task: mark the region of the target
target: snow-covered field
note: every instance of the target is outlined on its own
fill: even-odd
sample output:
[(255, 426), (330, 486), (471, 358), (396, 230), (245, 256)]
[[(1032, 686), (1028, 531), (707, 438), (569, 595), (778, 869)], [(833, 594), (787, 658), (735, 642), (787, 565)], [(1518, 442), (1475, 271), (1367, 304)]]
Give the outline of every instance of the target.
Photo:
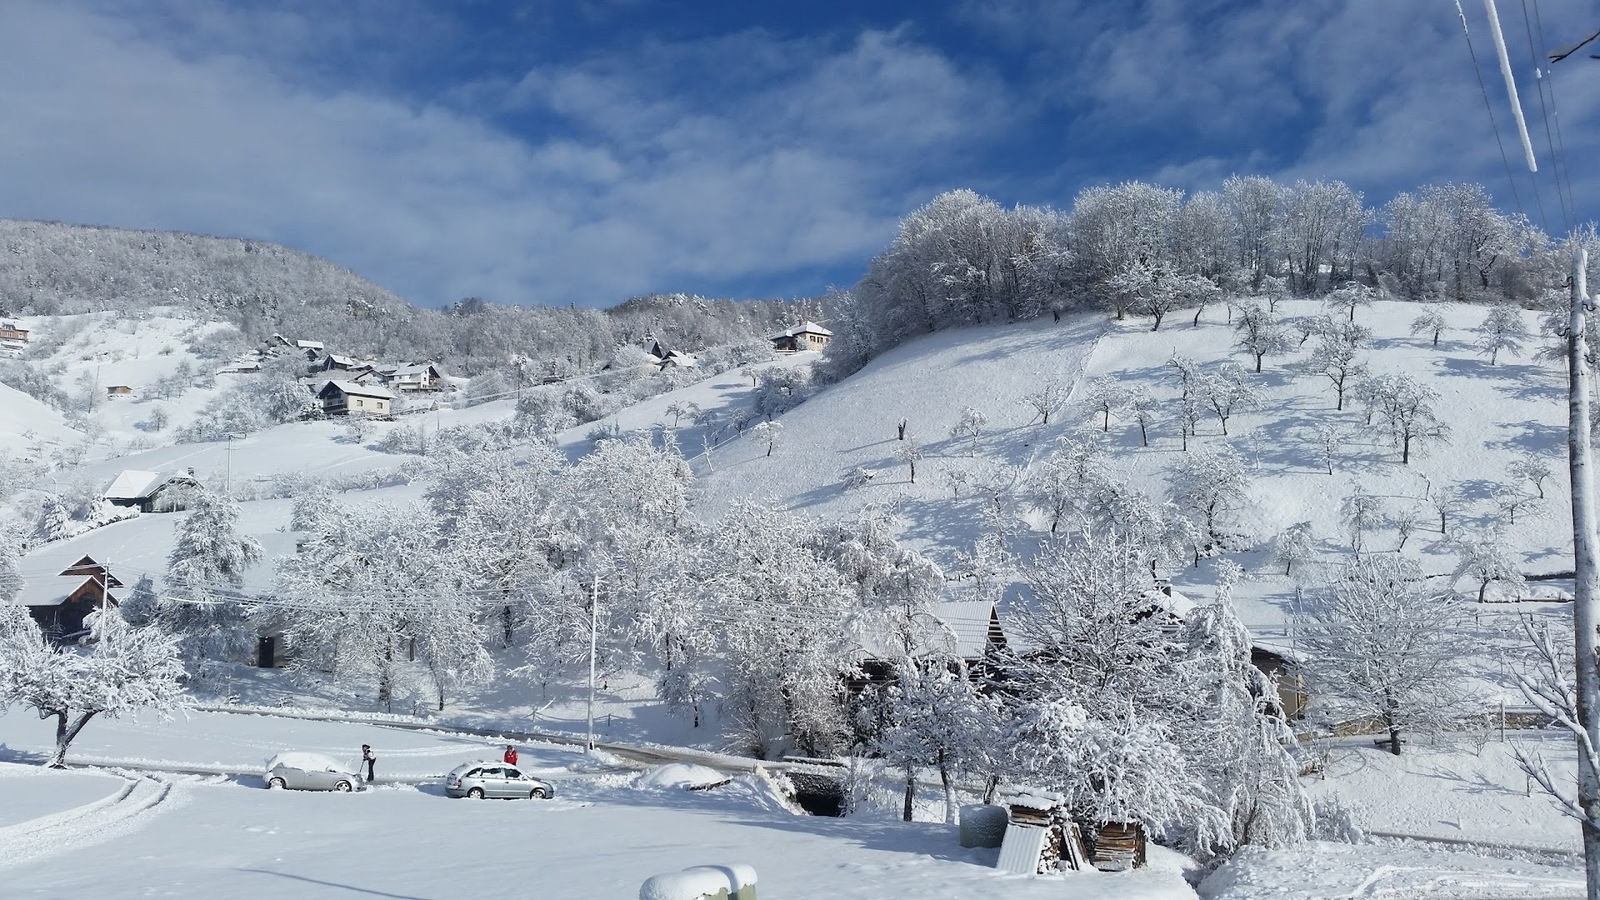
[[(1001, 875), (992, 867), (996, 850), (962, 850), (953, 828), (938, 824), (797, 816), (759, 779), (748, 775), (710, 791), (686, 791), (677, 785), (679, 772), (581, 775), (589, 767), (580, 750), (520, 746), (523, 767), (540, 772), (581, 772), (557, 781), (558, 798), (550, 801), (449, 800), (438, 783), (385, 784), (385, 773), (438, 774), (463, 759), (497, 758), (499, 744), (460, 735), (401, 732), (376, 726), (302, 721), (250, 715), (199, 713), (173, 721), (96, 722), (81, 738), (85, 758), (103, 749), (175, 766), (250, 765), (279, 749), (315, 750), (346, 757), (364, 741), (379, 754), (377, 787), (352, 795), (267, 791), (255, 777), (111, 774), (0, 765), (0, 877), (6, 897), (332, 897), (357, 895), (417, 898), (633, 898), (646, 877), (695, 865), (739, 863), (755, 867), (763, 898), (985, 897), (1169, 900), (1193, 896), (1170, 855), (1157, 854), (1157, 866), (1130, 874), (1027, 878)], [(49, 729), (35, 719), (0, 717), (0, 744), (25, 754), (43, 746)], [(56, 841), (42, 848), (36, 837), (47, 829)], [(153, 786), (116, 796), (128, 784)]]

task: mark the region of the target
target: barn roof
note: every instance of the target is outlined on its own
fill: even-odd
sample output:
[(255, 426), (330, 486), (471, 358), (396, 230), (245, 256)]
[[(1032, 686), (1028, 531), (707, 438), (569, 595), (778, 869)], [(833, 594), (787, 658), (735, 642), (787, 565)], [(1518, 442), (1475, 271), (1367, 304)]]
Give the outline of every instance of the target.
[(415, 374), (422, 374), (430, 372), (436, 375), (439, 373), (433, 363), (422, 363), (396, 367), (391, 369), (379, 370), (391, 377)]
[(163, 478), (158, 472), (130, 469), (121, 471), (104, 493), (105, 498), (113, 500), (135, 500), (148, 498), (162, 482)]
[[(39, 564), (41, 574), (26, 576), (22, 579), (22, 585), (15, 602), (28, 607), (60, 606), (89, 579), (98, 579), (100, 572), (105, 571), (109, 588), (120, 588), (124, 586), (116, 577), (89, 556), (80, 556), (74, 563), (63, 564), (72, 555), (59, 553), (52, 557), (30, 562), (29, 569)], [(42, 573), (56, 570), (57, 565), (63, 565), (58, 574), (51, 575)], [(109, 594), (113, 602), (119, 600), (114, 592)]]
[[(918, 652), (944, 651), (962, 659), (975, 659), (983, 656), (988, 647), (994, 603), (990, 601), (950, 601), (931, 604), (928, 618), (918, 624), (920, 633), (916, 635)], [(898, 648), (891, 645), (893, 638), (887, 633), (874, 632), (865, 636), (863, 640), (864, 649), (873, 656), (883, 657), (898, 653)]]
[(305, 349), (316, 350), (320, 351), (324, 349), (323, 341), (297, 340), (295, 343), (298, 348)]

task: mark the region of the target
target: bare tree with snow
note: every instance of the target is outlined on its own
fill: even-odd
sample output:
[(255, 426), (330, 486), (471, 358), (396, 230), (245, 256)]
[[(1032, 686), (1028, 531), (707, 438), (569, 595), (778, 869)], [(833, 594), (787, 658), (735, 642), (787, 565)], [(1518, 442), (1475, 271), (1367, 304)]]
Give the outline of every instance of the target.
[(1553, 470), (1547, 459), (1534, 453), (1523, 453), (1508, 466), (1508, 473), (1531, 484), (1535, 489), (1539, 499), (1545, 499), (1544, 482), (1552, 478)]
[[(1020, 402), (1034, 411), (1035, 417), (1039, 419), (1041, 424), (1048, 425), (1052, 414), (1058, 410), (1066, 403), (1070, 393), (1070, 385), (1058, 376), (1050, 376), (1041, 381), (1037, 386), (1022, 397)], [(902, 440), (904, 435), (902, 428)]]
[(1336, 409), (1343, 410), (1346, 389), (1366, 371), (1366, 365), (1357, 358), (1361, 349), (1370, 337), (1370, 332), (1361, 326), (1325, 319), (1320, 330), (1319, 341), (1308, 361), (1309, 371), (1326, 377), (1336, 392)]
[(1234, 363), (1224, 363), (1214, 371), (1203, 374), (1200, 379), (1199, 390), (1206, 403), (1217, 416), (1224, 435), (1228, 435), (1228, 422), (1235, 411), (1255, 407), (1259, 402), (1259, 394), (1254, 384), (1250, 382), (1244, 368)]
[(1264, 357), (1279, 356), (1289, 353), (1293, 347), (1292, 339), (1282, 326), (1277, 323), (1271, 313), (1256, 301), (1250, 300), (1242, 304), (1236, 330), (1239, 334), (1238, 346), (1254, 358), (1254, 372), (1261, 373)]
[(1176, 506), (1187, 514), (1201, 529), (1206, 540), (1215, 544), (1223, 540), (1223, 524), (1249, 505), (1249, 479), (1243, 460), (1230, 448), (1201, 451), (1181, 457), (1169, 470), (1169, 497)]
[(1102, 417), (1102, 432), (1109, 432), (1109, 417), (1126, 403), (1128, 395), (1127, 387), (1110, 378), (1102, 377), (1091, 380), (1086, 386), (1083, 398), (1085, 405)]
[(1477, 602), (1484, 603), (1489, 585), (1497, 582), (1506, 585), (1507, 589), (1515, 592), (1523, 586), (1524, 580), (1516, 554), (1507, 544), (1502, 534), (1491, 531), (1455, 542), (1460, 559), (1453, 576), (1452, 583), (1466, 576), (1477, 583)]
[(1291, 575), (1294, 565), (1310, 558), (1314, 555), (1314, 544), (1310, 522), (1300, 522), (1285, 529), (1273, 540), (1272, 557), (1274, 561), (1283, 564), (1285, 577)]
[(1520, 353), (1529, 334), (1519, 308), (1509, 304), (1501, 303), (1491, 307), (1477, 330), (1478, 335), (1473, 344), (1480, 352), (1490, 356), (1491, 365), (1496, 365), (1499, 352)]
[(957, 422), (951, 429), (951, 439), (957, 441), (966, 441), (966, 452), (969, 457), (975, 455), (978, 443), (988, 422), (988, 418), (982, 411), (970, 406), (964, 406), (961, 410)]
[(1435, 405), (1440, 399), (1438, 393), (1404, 373), (1384, 376), (1376, 390), (1378, 408), (1390, 431), (1392, 440), (1402, 451), (1402, 464), (1409, 464), (1414, 448), (1419, 452), (1433, 442), (1443, 442), (1449, 439), (1451, 428), (1438, 417)]
[(1443, 332), (1447, 327), (1447, 323), (1438, 304), (1429, 304), (1424, 307), (1424, 311), (1411, 322), (1409, 330), (1413, 336), (1421, 334), (1431, 336), (1431, 346), (1437, 348), (1440, 339)]
[(1348, 562), (1325, 588), (1312, 593), (1297, 614), (1297, 630), (1307, 655), (1313, 697), (1345, 716), (1369, 716), (1381, 722), (1392, 754), (1401, 755), (1405, 732), (1433, 733), (1452, 726), (1461, 703), (1467, 657), (1459, 651), (1466, 636), (1463, 610), (1450, 594), (1429, 589), (1415, 561), (1401, 555), (1367, 554)]
[(1352, 281), (1346, 283), (1328, 295), (1326, 303), (1335, 310), (1347, 312), (1348, 316), (1347, 321), (1354, 324), (1356, 309), (1363, 307), (1370, 307), (1376, 298), (1376, 292), (1369, 286)]
[(1336, 426), (1329, 424), (1322, 424), (1316, 430), (1316, 445), (1319, 457), (1328, 475), (1334, 475), (1334, 463), (1338, 456), (1339, 451), (1345, 442), (1345, 437)]
[(1341, 501), (1339, 509), (1341, 521), (1345, 526), (1353, 551), (1359, 555), (1364, 548), (1365, 535), (1380, 523), (1382, 514), (1382, 503), (1378, 498), (1367, 492), (1360, 483), (1352, 484), (1352, 492)]
[(1149, 447), (1149, 431), (1160, 419), (1160, 403), (1144, 385), (1136, 385), (1126, 393), (1128, 412), (1139, 427), (1141, 436), (1141, 446)]
[(778, 444), (783, 428), (782, 424), (771, 420), (765, 420), (754, 426), (751, 430), (757, 442), (766, 445), (765, 456), (770, 457)]
[(909, 481), (914, 484), (916, 480), (917, 462), (924, 458), (925, 454), (921, 446), (913, 436), (909, 435), (895, 447), (894, 456), (896, 461), (907, 465), (909, 470)]

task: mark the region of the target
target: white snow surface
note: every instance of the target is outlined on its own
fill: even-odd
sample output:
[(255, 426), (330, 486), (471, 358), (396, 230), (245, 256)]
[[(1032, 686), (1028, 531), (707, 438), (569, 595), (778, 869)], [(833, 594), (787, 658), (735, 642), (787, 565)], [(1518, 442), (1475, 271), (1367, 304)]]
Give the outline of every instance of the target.
[(672, 763), (657, 767), (641, 774), (634, 782), (637, 787), (654, 788), (683, 788), (698, 787), (717, 783), (726, 780), (727, 776), (716, 770), (705, 766), (683, 763)]

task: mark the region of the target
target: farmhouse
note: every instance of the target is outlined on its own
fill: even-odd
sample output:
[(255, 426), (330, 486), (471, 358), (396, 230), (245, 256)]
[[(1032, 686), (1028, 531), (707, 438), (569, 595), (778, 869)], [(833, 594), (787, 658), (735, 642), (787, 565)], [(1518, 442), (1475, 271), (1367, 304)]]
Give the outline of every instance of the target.
[(926, 617), (912, 623), (907, 633), (895, 634), (885, 631), (876, 631), (863, 637), (862, 644), (868, 655), (861, 665), (861, 678), (850, 680), (849, 689), (858, 692), (870, 684), (886, 683), (893, 679), (893, 661), (909, 652), (913, 656), (936, 654), (961, 660), (971, 672), (982, 669), (990, 653), (1003, 649), (1008, 645), (994, 601), (949, 601), (932, 604)]
[(170, 475), (141, 470), (123, 470), (113, 481), (103, 494), (104, 498), (114, 505), (137, 508), (142, 513), (177, 511), (187, 509), (194, 494), (201, 487), (192, 470)]
[(315, 361), (325, 354), (325, 348), (323, 343), (318, 341), (302, 340), (295, 341), (295, 347), (305, 355), (308, 361)]
[(25, 579), (16, 601), (27, 607), (31, 616), (51, 640), (60, 643), (74, 642), (85, 632), (84, 617), (104, 604), (118, 604), (118, 598), (109, 591), (125, 587), (107, 568), (88, 556), (83, 556), (56, 575)]
[(667, 351), (666, 355), (660, 359), (658, 366), (661, 371), (665, 371), (669, 369), (686, 369), (697, 368), (699, 362), (693, 355), (677, 351)]
[(0, 343), (10, 342), (20, 344), (25, 344), (29, 342), (29, 330), (19, 327), (16, 323), (6, 322), (0, 324)]
[(132, 387), (127, 385), (115, 385), (106, 387), (108, 398), (112, 398), (123, 397), (132, 395), (133, 391)]
[(388, 368), (381, 368), (376, 371), (392, 389), (400, 391), (432, 391), (441, 389), (442, 373), (431, 361), (417, 364)]
[(330, 354), (324, 354), (312, 367), (314, 371), (354, 371), (369, 368), (366, 364), (352, 357)]
[(322, 403), (324, 413), (331, 416), (354, 415), (388, 415), (395, 395), (383, 386), (361, 384), (350, 381), (329, 381), (317, 392), (317, 397)]
[(833, 337), (833, 332), (814, 322), (808, 320), (788, 330), (769, 336), (775, 351), (788, 353), (804, 351), (814, 351), (823, 349)]

